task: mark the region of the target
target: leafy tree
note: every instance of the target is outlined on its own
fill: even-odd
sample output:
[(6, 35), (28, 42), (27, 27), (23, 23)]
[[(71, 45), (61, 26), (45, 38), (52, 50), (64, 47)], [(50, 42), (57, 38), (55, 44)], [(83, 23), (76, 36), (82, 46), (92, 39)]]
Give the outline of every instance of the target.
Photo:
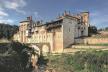
[[(6, 45), (5, 45), (4, 49), (5, 47), (8, 48), (9, 53), (8, 51), (7, 55), (3, 56), (5, 55), (0, 54), (0, 72), (31, 72), (33, 69), (31, 65), (30, 58), (33, 52), (34, 55), (34, 49), (31, 48), (24, 44), (22, 44), (18, 42), (12, 42), (10, 43)], [(0, 46), (0, 47), (4, 47), (2, 46)]]
[(93, 34), (97, 34), (98, 32), (96, 26), (91, 26), (88, 28), (89, 36), (91, 36)]

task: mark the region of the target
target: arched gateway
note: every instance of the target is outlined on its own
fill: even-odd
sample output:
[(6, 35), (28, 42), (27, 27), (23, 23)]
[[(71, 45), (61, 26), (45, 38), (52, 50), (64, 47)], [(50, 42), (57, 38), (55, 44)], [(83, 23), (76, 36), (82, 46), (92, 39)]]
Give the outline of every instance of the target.
[(50, 52), (50, 44), (48, 43), (41, 43), (37, 44), (33, 43), (28, 45), (33, 48), (38, 55), (42, 54), (45, 55)]

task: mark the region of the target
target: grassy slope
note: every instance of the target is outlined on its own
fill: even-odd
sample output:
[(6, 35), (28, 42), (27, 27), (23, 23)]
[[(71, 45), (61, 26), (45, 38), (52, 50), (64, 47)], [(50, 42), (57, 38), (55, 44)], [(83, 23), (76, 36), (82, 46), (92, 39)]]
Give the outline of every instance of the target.
[(71, 54), (66, 54), (58, 55), (52, 56), (54, 55), (48, 56), (50, 62), (48, 66), (48, 68), (54, 69), (56, 72), (107, 72), (108, 70), (108, 51), (98, 51), (100, 52), (92, 51), (89, 51), (85, 52), (78, 52), (73, 55)]

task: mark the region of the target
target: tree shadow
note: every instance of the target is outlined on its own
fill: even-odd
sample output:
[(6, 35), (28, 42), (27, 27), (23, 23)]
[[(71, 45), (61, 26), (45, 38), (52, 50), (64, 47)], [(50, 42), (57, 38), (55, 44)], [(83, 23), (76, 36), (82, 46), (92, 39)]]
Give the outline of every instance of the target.
[(44, 59), (46, 58), (42, 55), (40, 55), (40, 57), (38, 59), (37, 65), (47, 65), (47, 64), (49, 60), (48, 59)]

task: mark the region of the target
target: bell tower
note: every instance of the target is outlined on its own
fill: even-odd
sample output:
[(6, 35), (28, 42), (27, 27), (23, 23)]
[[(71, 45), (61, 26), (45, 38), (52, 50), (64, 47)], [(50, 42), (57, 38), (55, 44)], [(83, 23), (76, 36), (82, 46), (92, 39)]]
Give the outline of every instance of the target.
[(84, 35), (87, 36), (88, 36), (88, 27), (90, 26), (89, 23), (89, 12), (81, 12), (81, 17), (82, 23), (84, 27), (85, 31), (84, 29)]
[(27, 19), (23, 21), (20, 22), (19, 33), (20, 31), (20, 40), (22, 43), (26, 43), (27, 41), (27, 37), (28, 39), (29, 32), (31, 29), (32, 21), (32, 17), (30, 16), (31, 17), (27, 17)]
[(87, 25), (89, 26), (89, 12), (82, 12), (81, 14), (82, 18), (82, 22)]

